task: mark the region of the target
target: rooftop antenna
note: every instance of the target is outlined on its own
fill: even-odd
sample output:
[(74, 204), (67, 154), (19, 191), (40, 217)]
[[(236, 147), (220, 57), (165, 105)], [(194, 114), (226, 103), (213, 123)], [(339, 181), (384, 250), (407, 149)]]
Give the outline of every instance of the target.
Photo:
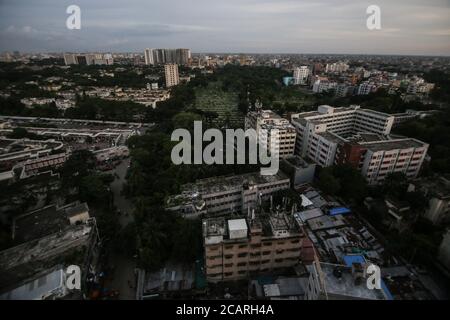
[(252, 213), (251, 218), (252, 222), (255, 218), (255, 209), (252, 209)]
[(271, 194), (270, 199), (270, 211), (274, 210), (273, 209), (273, 197)]
[(247, 215), (250, 220), (251, 218), (251, 209), (249, 205), (248, 208), (248, 215)]

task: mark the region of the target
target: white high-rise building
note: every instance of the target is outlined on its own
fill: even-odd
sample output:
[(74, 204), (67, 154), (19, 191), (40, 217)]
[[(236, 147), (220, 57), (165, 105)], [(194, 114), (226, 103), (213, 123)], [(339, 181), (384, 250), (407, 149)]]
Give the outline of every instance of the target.
[(76, 54), (66, 54), (68, 53), (64, 54), (64, 57), (65, 65), (77, 64)]
[(175, 63), (179, 65), (186, 65), (190, 63), (191, 57), (191, 53), (190, 49), (185, 49), (181, 48), (177, 49), (154, 49), (148, 48), (144, 50), (145, 62), (148, 65), (162, 64), (171, 63)]
[(294, 69), (293, 76), (294, 80), (294, 84), (299, 85), (304, 85), (307, 83), (308, 77), (310, 73), (310, 69), (306, 66), (302, 66)]
[(418, 174), (427, 153), (428, 144), (415, 139), (389, 136), (395, 117), (388, 114), (353, 106), (346, 108), (336, 108), (329, 106), (319, 106), (317, 111), (301, 113), (292, 116), (292, 122), (297, 131), (296, 153), (324, 167), (336, 164), (348, 164), (359, 170), (370, 184), (377, 184), (382, 182), (390, 172), (403, 172), (409, 178), (415, 178)]
[(295, 127), (287, 120), (281, 117), (272, 111), (270, 110), (249, 111), (245, 119), (245, 130), (250, 128), (255, 129), (259, 140), (262, 146), (268, 150), (274, 150), (268, 146), (270, 146), (276, 149), (280, 158), (288, 157), (294, 155), (296, 134)]
[(180, 79), (179, 81), (178, 65), (176, 64), (167, 64), (163, 67), (165, 67), (165, 73), (166, 87), (168, 88), (179, 84)]
[(148, 65), (152, 65), (154, 64), (153, 51), (155, 49), (147, 48), (144, 52), (145, 64)]

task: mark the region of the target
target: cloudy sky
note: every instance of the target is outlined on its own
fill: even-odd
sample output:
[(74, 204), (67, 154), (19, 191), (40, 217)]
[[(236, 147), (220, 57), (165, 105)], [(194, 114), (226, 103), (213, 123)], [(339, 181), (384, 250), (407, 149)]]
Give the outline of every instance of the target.
[[(338, 53), (450, 55), (450, 0), (351, 0), (138, 0), (0, 0), (0, 51), (8, 50), (33, 51), (141, 51), (148, 47), (189, 47), (195, 52), (299, 53)], [(73, 3), (81, 8), (81, 30), (67, 30), (66, 25), (66, 8)], [(366, 26), (366, 8), (373, 3), (381, 8), (381, 30), (368, 30)]]

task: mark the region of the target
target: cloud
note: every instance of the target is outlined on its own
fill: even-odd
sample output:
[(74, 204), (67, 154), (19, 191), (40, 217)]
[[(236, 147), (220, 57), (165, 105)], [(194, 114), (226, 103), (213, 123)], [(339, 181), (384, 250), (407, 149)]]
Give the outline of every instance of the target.
[(42, 0), (38, 2), (3, 0), (0, 4), (0, 50), (44, 51), (55, 50), (98, 50), (141, 51), (147, 47), (190, 47), (195, 52), (246, 52), (304, 52), (331, 53), (335, 52), (364, 53), (437, 54), (450, 55), (450, 5), (448, 0), (430, 0), (425, 2), (418, 0), (376, 1), (381, 8), (382, 30), (371, 31), (366, 28), (366, 8), (373, 2), (342, 0), (232, 0), (222, 1), (198, 0), (191, 2), (180, 0), (129, 0), (125, 3), (121, 0), (112, 0), (95, 2), (87, 0), (76, 0), (81, 9), (82, 30), (69, 30), (65, 27), (66, 9), (73, 2), (68, 0)]

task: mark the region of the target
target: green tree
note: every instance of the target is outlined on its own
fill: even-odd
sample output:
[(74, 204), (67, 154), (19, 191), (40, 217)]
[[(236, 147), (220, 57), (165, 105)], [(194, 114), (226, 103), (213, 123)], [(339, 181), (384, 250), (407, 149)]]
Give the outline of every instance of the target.
[(331, 167), (322, 168), (320, 172), (318, 181), (318, 185), (321, 190), (327, 194), (334, 195), (335, 195), (340, 191), (341, 187), (340, 182), (333, 174), (333, 170)]

